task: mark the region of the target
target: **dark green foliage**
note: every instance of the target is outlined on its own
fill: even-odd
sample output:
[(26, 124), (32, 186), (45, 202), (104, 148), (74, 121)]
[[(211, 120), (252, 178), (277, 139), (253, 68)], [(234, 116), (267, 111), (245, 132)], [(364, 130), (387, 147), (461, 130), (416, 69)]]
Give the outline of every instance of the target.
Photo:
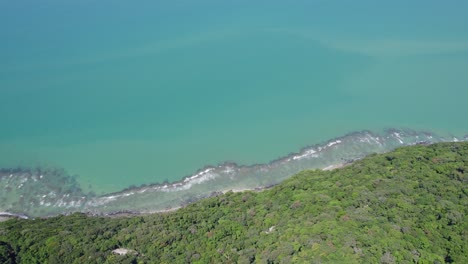
[(0, 241), (0, 263), (15, 263), (15, 254), (13, 249), (10, 244), (2, 241)]
[[(468, 253), (466, 249), (468, 238), (467, 210), (468, 206), (467, 172), (468, 168), (468, 143), (445, 143), (428, 146), (405, 147), (384, 155), (373, 155), (342, 169), (331, 171), (304, 171), (272, 189), (261, 192), (229, 193), (203, 200), (172, 213), (120, 218), (88, 217), (82, 214), (34, 220), (11, 220), (0, 224), (0, 262), (11, 263), (240, 263), (462, 263), (468, 263)], [(112, 250), (121, 247), (134, 250), (138, 253), (121, 256), (113, 254)]]

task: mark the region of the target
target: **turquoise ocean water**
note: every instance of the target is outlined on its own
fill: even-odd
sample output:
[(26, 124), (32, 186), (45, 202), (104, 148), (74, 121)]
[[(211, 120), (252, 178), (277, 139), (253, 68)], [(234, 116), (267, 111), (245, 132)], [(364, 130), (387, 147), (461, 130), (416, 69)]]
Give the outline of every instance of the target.
[(118, 191), (131, 185), (178, 180), (209, 164), (214, 165), (224, 161), (235, 161), (241, 164), (263, 163), (296, 151), (304, 146), (321, 142), (354, 131), (366, 129), (375, 131), (391, 127), (425, 130), (446, 134), (463, 135), (468, 133), (468, 15), (468, 1), (393, 1), (386, 3), (379, 1), (192, 1), (185, 0), (159, 1), (98, 1), (84, 0), (0, 1), (0, 167), (31, 166), (61, 167), (77, 177), (83, 187), (100, 193)]

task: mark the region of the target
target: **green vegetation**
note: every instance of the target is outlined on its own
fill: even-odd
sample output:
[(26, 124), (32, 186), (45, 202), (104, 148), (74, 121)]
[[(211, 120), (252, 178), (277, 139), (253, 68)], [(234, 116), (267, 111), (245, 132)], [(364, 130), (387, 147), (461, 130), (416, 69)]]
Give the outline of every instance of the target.
[[(429, 146), (404, 147), (390, 153), (370, 156), (347, 167), (331, 171), (304, 171), (269, 190), (258, 192), (229, 193), (202, 200), (172, 213), (116, 218), (91, 217), (81, 214), (34, 220), (10, 220), (0, 224), (0, 262), (9, 263), (229, 263), (452, 263), (468, 263), (468, 223), (467, 219), (468, 201), (467, 174), (468, 168), (468, 143), (443, 143)], [(123, 256), (111, 253), (116, 248), (127, 248), (137, 252)]]

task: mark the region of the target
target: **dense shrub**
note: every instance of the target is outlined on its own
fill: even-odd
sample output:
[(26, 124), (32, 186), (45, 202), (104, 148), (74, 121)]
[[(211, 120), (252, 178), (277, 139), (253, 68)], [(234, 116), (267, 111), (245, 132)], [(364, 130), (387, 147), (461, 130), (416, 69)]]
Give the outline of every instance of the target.
[[(468, 263), (468, 253), (466, 249), (468, 238), (467, 210), (468, 206), (467, 186), (468, 156), (468, 143), (445, 143), (436, 145), (404, 147), (383, 155), (372, 155), (347, 167), (331, 171), (303, 171), (270, 190), (259, 192), (229, 193), (199, 201), (175, 212), (142, 216), (115, 218), (89, 217), (83, 214), (32, 220), (11, 220), (0, 224), (0, 262), (11, 263), (168, 263), (290, 263), (295, 262), (320, 263)], [(111, 253), (115, 248), (128, 248), (138, 253), (120, 256)]]

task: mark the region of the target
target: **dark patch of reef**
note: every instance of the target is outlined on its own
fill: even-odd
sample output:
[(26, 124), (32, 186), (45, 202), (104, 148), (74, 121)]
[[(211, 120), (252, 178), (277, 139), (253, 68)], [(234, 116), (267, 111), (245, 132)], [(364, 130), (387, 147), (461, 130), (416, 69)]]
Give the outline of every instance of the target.
[[(54, 168), (29, 168), (20, 167), (16, 168), (6, 168), (0, 169), (0, 205), (0, 211), (3, 211), (14, 214), (22, 214), (43, 215), (66, 212), (66, 208), (73, 208), (89, 199), (93, 194), (85, 194), (74, 176), (70, 176), (65, 170)], [(49, 210), (53, 208), (58, 208), (58, 210)]]

